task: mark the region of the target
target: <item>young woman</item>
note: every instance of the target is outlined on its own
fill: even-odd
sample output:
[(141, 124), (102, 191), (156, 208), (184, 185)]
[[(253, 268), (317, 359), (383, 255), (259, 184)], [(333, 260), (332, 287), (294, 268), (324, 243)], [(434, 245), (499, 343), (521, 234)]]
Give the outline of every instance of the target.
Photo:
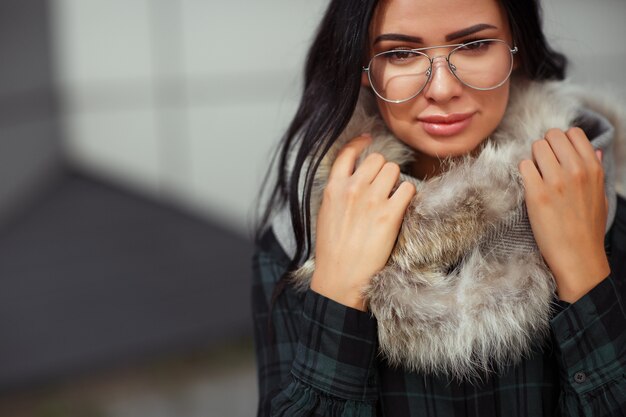
[(257, 233), (254, 261), (253, 302), (260, 396), (259, 416), (602, 416), (626, 414), (626, 316), (622, 286), (626, 276), (626, 206), (622, 196), (626, 189), (624, 119), (609, 102), (590, 98), (564, 83), (566, 59), (549, 47), (541, 30), (539, 7), (535, 0), (331, 0), (308, 56), (302, 101), (280, 147), (277, 181)]

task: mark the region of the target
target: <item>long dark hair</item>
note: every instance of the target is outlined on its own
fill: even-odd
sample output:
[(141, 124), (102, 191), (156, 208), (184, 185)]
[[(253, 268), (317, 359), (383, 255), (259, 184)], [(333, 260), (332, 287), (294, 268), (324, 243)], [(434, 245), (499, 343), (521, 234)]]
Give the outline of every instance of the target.
[[(296, 114), (280, 142), (263, 182), (258, 198), (260, 202), (272, 169), (276, 164), (277, 174), (276, 181), (267, 200), (263, 214), (255, 227), (254, 241), (258, 246), (274, 212), (288, 204), (297, 247), (295, 255), (273, 291), (272, 306), (287, 284), (288, 272), (296, 268), (301, 260), (309, 256), (311, 249), (310, 212), (310, 199), (312, 180), (319, 164), (328, 150), (346, 126), (355, 108), (360, 90), (361, 71), (368, 49), (368, 28), (378, 0), (331, 0), (307, 57), (304, 75), (304, 91)], [(515, 45), (519, 46), (521, 65), (516, 71), (533, 80), (562, 80), (565, 76), (567, 61), (563, 55), (553, 50), (548, 44), (543, 33), (539, 0), (499, 0), (506, 11)], [(304, 175), (303, 198), (298, 197), (301, 175)], [(287, 167), (292, 150), (295, 154), (293, 166)], [(312, 160), (305, 172), (301, 172), (309, 156)], [(277, 156), (280, 163), (275, 164)]]

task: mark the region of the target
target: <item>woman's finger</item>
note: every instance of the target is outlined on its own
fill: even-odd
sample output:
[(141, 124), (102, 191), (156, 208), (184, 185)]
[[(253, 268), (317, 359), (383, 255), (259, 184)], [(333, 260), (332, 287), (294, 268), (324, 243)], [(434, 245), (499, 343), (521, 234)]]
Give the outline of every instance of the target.
[(354, 178), (367, 184), (371, 183), (376, 179), (386, 162), (385, 157), (381, 154), (377, 152), (373, 152), (365, 157), (365, 158), (359, 165), (354, 172), (353, 175)]
[(408, 181), (403, 181), (398, 187), (389, 200), (391, 207), (395, 210), (402, 212), (404, 212), (412, 199), (416, 193), (416, 189), (415, 185)]
[(396, 184), (400, 174), (400, 168), (398, 164), (393, 162), (386, 162), (376, 177), (372, 182), (372, 191), (377, 194), (383, 195), (385, 198), (389, 198), (391, 192), (393, 188)]
[(347, 142), (340, 150), (331, 168), (329, 175), (329, 180), (335, 177), (347, 177), (353, 174), (356, 161), (365, 148), (373, 141), (370, 135), (361, 135)]
[(529, 160), (524, 160), (519, 163), (518, 168), (522, 177), (524, 185), (526, 196), (531, 195), (541, 190), (543, 186), (543, 180), (540, 175), (538, 170), (533, 161)]
[(559, 162), (554, 153), (548, 141), (544, 139), (536, 141), (532, 144), (532, 154), (537, 166), (539, 173), (544, 180), (560, 176), (561, 172), (560, 173), (561, 168)]
[(564, 132), (559, 129), (550, 129), (545, 135), (545, 139), (549, 144), (560, 165), (566, 170), (571, 172), (577, 170), (584, 169), (584, 162), (571, 141)]
[(586, 135), (582, 129), (576, 127), (569, 129), (566, 133), (568, 138), (580, 156), (583, 161), (589, 166), (599, 163), (594, 151), (593, 146)]

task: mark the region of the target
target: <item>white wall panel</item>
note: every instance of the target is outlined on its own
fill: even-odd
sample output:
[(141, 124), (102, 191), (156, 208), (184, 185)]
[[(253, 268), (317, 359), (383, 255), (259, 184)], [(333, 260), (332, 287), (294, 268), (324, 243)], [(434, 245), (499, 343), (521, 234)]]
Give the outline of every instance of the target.
[(270, 152), (286, 128), (296, 108), (300, 90), (300, 80), (306, 53), (327, 1), (281, 0), (258, 2), (237, 0), (218, 4), (201, 0), (182, 0), (184, 69), (186, 77), (186, 97), (189, 104), (189, 145), (191, 157), (192, 194), (188, 200), (193, 202), (195, 208), (210, 215), (217, 215), (235, 228), (245, 232), (250, 211), (271, 156)]
[[(243, 232), (250, 207), (267, 164), (270, 150), (285, 129), (296, 107), (303, 60), (327, 0), (275, 0), (267, 2), (238, 1), (217, 3), (204, 0), (54, 0), (55, 36), (59, 78), (66, 110), (65, 129), (68, 154), (75, 163), (100, 175), (144, 189), (209, 216), (217, 214)], [(225, 181), (217, 181), (235, 166), (239, 168)]]
[(299, 72), (314, 30), (321, 17), (322, 10), (328, 2), (324, 0), (270, 0), (264, 1), (236, 0), (225, 2), (215, 2), (203, 0), (183, 0), (183, 16), (185, 67), (188, 75), (221, 73), (225, 72), (248, 73), (294, 69)]
[(63, 83), (70, 83), (67, 87), (72, 88), (99, 81), (134, 79), (140, 81), (153, 75), (152, 60), (149, 0), (54, 0), (51, 9), (54, 20), (58, 76)]
[(70, 157), (76, 164), (104, 177), (149, 193), (157, 195), (159, 189), (160, 149), (156, 140), (157, 135), (154, 108), (140, 108), (138, 109), (125, 109), (121, 111), (104, 111), (74, 112), (66, 115), (65, 121), (67, 148)]
[(599, 1), (575, 0), (543, 0), (545, 31), (549, 39), (569, 53), (580, 57), (591, 55), (626, 55), (626, 48), (618, 41), (626, 38), (626, 26), (624, 22), (626, 18), (626, 2), (622, 0), (603, 0)]
[(208, 215), (217, 215), (235, 229), (245, 232), (251, 209), (257, 195), (261, 180), (270, 159), (270, 145), (278, 140), (291, 116), (290, 112), (277, 112), (277, 109), (291, 109), (295, 107), (296, 102), (263, 102), (265, 103), (232, 104), (215, 107), (199, 107), (190, 109), (189, 115), (190, 125), (190, 142), (193, 150), (191, 161), (193, 184), (193, 202), (196, 209)]
[(154, 65), (150, 0), (55, 0), (51, 8), (53, 17), (58, 81), (65, 112), (63, 120), (66, 153), (73, 163), (99, 175), (151, 193), (157, 193), (160, 185), (160, 151), (156, 126), (157, 117), (154, 102)]
[(569, 76), (573, 82), (608, 90), (622, 99), (626, 101), (626, 80), (623, 70), (626, 66), (626, 47), (623, 42), (626, 37), (626, 0), (603, 0), (599, 1), (573, 0), (543, 0), (545, 32), (550, 42), (559, 50), (566, 54), (570, 61)]

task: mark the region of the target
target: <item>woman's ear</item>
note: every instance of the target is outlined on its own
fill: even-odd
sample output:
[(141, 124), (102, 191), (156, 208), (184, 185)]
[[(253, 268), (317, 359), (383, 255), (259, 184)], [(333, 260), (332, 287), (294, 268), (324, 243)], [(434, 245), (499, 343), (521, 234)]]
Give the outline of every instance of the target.
[[(518, 52), (513, 55), (513, 71), (514, 71), (521, 67), (522, 59), (521, 55), (518, 48)], [(513, 44), (515, 45), (515, 41)]]
[(362, 72), (361, 81), (361, 85), (364, 87), (370, 87), (370, 84), (367, 71), (363, 70)]

